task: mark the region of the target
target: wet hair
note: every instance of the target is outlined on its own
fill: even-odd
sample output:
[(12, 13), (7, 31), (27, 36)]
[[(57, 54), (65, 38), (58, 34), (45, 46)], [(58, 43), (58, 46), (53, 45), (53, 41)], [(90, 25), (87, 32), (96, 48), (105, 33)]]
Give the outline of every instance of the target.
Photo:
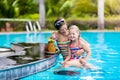
[(74, 29), (79, 35), (80, 37), (80, 31), (78, 27), (79, 26), (74, 25), (72, 25), (69, 27), (69, 31), (70, 29)]
[(63, 18), (59, 18), (55, 20), (54, 25), (57, 30), (58, 30), (62, 27), (61, 26), (65, 24), (65, 20)]

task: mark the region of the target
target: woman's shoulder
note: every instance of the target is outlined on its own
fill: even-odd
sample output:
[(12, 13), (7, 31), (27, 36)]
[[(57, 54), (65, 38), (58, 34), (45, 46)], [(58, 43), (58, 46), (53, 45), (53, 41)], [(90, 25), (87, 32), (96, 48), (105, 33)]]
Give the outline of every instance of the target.
[(87, 41), (82, 38), (79, 39), (80, 43), (84, 44), (90, 47), (90, 45)]
[(85, 42), (85, 41), (79, 39), (80, 45), (82, 48), (90, 48), (90, 44)]
[(79, 38), (79, 42), (80, 46), (82, 46), (86, 45), (85, 41), (84, 41), (80, 39)]
[(52, 36), (50, 36), (54, 39), (56, 39), (56, 35), (59, 33), (57, 31), (53, 31), (55, 32), (52, 32)]
[(58, 32), (59, 31), (56, 31), (52, 32), (52, 34), (57, 34)]

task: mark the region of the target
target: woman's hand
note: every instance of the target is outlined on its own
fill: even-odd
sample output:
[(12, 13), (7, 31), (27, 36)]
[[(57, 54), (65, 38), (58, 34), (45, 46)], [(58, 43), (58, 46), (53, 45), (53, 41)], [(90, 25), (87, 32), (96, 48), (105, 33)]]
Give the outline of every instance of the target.
[(80, 49), (82, 50), (78, 50), (75, 54), (76, 58), (77, 57), (83, 54), (84, 50), (85, 49)]
[(80, 61), (81, 64), (85, 65), (86, 64), (86, 60), (83, 58), (81, 58)]
[(63, 67), (65, 67), (65, 63), (67, 62), (64, 61), (59, 63), (62, 64)]
[(63, 65), (64, 63), (65, 65), (65, 61), (59, 63)]

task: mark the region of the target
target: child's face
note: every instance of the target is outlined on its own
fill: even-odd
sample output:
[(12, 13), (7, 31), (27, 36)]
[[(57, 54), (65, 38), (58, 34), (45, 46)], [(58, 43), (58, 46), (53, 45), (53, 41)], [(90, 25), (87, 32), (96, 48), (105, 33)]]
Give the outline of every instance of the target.
[(70, 29), (69, 37), (71, 41), (76, 41), (79, 37), (79, 35), (76, 30), (72, 29)]
[(61, 32), (59, 33), (66, 34), (67, 30), (67, 25), (65, 24), (63, 25), (62, 26), (59, 30)]

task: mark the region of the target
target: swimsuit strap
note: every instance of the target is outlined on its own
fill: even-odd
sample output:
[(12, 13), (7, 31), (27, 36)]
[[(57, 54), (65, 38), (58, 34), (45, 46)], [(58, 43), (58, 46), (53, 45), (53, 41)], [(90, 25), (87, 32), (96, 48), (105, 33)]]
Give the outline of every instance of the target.
[(72, 44), (69, 45), (69, 47), (73, 50), (79, 50), (83, 48), (80, 48), (80, 41), (78, 41), (78, 47), (72, 47)]

